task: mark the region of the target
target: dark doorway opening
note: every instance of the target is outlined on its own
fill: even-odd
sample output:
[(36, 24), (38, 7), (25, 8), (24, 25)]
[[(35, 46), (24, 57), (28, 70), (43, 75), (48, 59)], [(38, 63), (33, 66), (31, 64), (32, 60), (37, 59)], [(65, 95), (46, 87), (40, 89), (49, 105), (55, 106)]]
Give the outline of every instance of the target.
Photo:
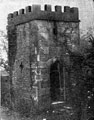
[(87, 120), (94, 120), (94, 117), (91, 117)]
[(58, 101), (60, 96), (60, 63), (57, 59), (50, 67), (50, 90), (51, 100), (54, 101)]

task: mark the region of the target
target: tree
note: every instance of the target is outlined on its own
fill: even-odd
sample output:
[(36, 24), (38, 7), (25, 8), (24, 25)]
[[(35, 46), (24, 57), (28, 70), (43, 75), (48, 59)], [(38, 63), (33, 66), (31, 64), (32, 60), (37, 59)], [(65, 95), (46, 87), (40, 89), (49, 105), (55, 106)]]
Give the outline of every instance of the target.
[(80, 46), (82, 53), (83, 51), (83, 56), (84, 58), (81, 64), (82, 64), (83, 76), (83, 87), (82, 85), (83, 89), (83, 103), (84, 103), (83, 107), (84, 111), (85, 109), (86, 115), (90, 115), (93, 116), (94, 114), (94, 101), (93, 103), (94, 99), (94, 38), (93, 33), (92, 31), (94, 30), (89, 28), (89, 30), (83, 37), (81, 42), (81, 46)]
[[(79, 116), (78, 120), (80, 120), (83, 113), (84, 108), (86, 112), (86, 114), (88, 113), (93, 115), (94, 114), (93, 110), (94, 112), (94, 102), (93, 104), (94, 98), (94, 42), (93, 29), (91, 28), (89, 28), (87, 33), (82, 36), (80, 40), (80, 45), (74, 47), (76, 48), (75, 50), (73, 46), (71, 43), (72, 48), (73, 47), (72, 51), (71, 48), (70, 50), (67, 43), (67, 39), (66, 38), (65, 44), (62, 44), (66, 47), (68, 54), (69, 52), (70, 57), (73, 62), (73, 63), (72, 67), (77, 66), (78, 63), (78, 66), (81, 70), (82, 71), (80, 75), (80, 79), (77, 86), (78, 87), (77, 91), (74, 92), (78, 94), (76, 96), (75, 98), (75, 93), (74, 96), (75, 99), (76, 97), (76, 102), (80, 103), (78, 104), (79, 108), (79, 109), (77, 113), (78, 115), (79, 113), (78, 118)], [(65, 38), (67, 37), (66, 35)], [(78, 76), (79, 78), (79, 75)]]
[(8, 72), (9, 71), (8, 60), (8, 42), (7, 35), (4, 31), (0, 30), (0, 67), (7, 71)]

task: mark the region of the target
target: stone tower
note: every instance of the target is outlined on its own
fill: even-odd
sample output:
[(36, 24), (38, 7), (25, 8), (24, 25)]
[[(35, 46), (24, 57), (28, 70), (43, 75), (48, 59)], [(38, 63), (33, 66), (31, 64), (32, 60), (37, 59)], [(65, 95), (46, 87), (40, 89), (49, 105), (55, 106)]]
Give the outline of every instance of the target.
[[(68, 69), (67, 69), (70, 65), (70, 58), (68, 52), (67, 47), (69, 47), (70, 51), (73, 51), (73, 46), (75, 46), (79, 44), (79, 21), (80, 23), (79, 17), (78, 8), (73, 7), (73, 8), (68, 7), (70, 6), (65, 6), (64, 8), (64, 12), (62, 12), (62, 7), (60, 6), (55, 6), (55, 11), (51, 11), (51, 5), (46, 5), (44, 6), (44, 10), (41, 10), (41, 6), (39, 5), (31, 5), (33, 6), (28, 6), (24, 9), (19, 10), (19, 12), (17, 11), (8, 15), (8, 34), (9, 50), (9, 54), (10, 76), (10, 83), (12, 90), (11, 92), (12, 96), (12, 100), (16, 109), (18, 110), (25, 107), (22, 106), (28, 106), (28, 111), (48, 111), (52, 109), (59, 109), (64, 104), (69, 102), (70, 103), (71, 99), (70, 95), (72, 94), (70, 88), (72, 84), (72, 82), (77, 81), (75, 77), (74, 80), (70, 79)], [(69, 109), (73, 106), (69, 105)]]

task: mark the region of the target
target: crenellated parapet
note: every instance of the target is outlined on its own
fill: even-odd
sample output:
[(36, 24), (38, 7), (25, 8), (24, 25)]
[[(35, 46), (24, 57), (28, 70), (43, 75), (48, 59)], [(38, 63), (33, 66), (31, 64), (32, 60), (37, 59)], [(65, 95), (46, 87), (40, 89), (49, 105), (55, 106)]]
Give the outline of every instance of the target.
[(74, 7), (70, 8), (69, 6), (65, 6), (64, 8), (64, 12), (62, 12), (62, 7), (60, 6), (55, 6), (55, 11), (52, 11), (52, 9), (51, 5), (46, 5), (44, 6), (44, 10), (41, 10), (41, 6), (39, 5), (31, 5), (33, 6), (28, 6), (24, 9), (20, 9), (19, 11), (15, 11), (14, 13), (10, 13), (8, 16), (8, 24), (11, 25), (13, 24), (16, 25), (22, 24), (33, 20), (45, 20), (54, 21), (52, 20), (57, 21), (72, 22), (79, 22), (79, 15), (78, 8)]

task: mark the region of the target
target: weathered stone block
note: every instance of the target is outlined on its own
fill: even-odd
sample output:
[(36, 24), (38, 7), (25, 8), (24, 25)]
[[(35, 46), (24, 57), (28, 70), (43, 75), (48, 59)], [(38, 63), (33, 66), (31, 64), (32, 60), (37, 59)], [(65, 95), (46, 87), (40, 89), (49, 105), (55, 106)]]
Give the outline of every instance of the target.
[(31, 12), (31, 6), (27, 6), (25, 9), (27, 14), (28, 13)]

